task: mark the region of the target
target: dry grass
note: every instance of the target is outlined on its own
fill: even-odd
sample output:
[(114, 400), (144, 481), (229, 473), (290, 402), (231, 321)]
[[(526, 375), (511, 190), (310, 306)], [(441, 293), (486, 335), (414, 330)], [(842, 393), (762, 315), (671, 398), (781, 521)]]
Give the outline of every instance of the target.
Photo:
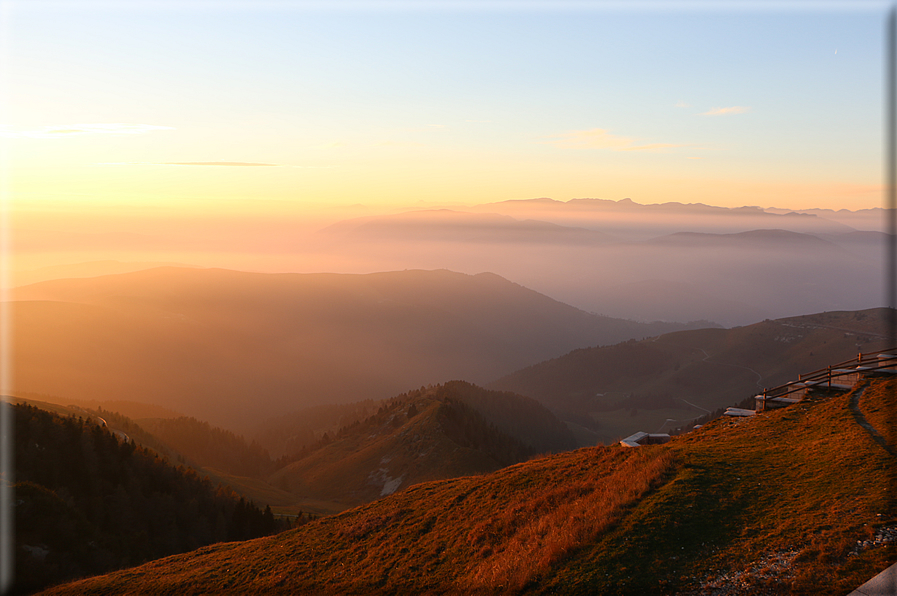
[[(725, 585), (726, 594), (804, 594), (840, 596), (853, 589), (897, 559), (896, 543), (871, 539), (897, 525), (892, 489), (895, 483), (894, 460), (852, 417), (849, 395), (809, 400), (750, 419), (720, 419), (662, 446), (626, 450), (617, 446), (590, 448), (529, 461), (490, 474), (421, 484), (375, 502), (276, 536), (244, 543), (223, 544), (57, 589), (56, 594), (196, 594), (223, 593), (268, 594), (446, 594), (465, 593), (602, 594), (710, 594), (714, 585)], [(897, 390), (896, 381), (870, 384), (860, 405), (874, 426)]]
[(524, 499), (500, 510), (497, 515), (474, 526), (468, 535), (468, 541), (483, 557), (468, 574), (467, 587), (477, 589), (484, 586), (506, 589), (519, 589), (547, 570), (571, 551), (591, 541), (619, 520), (625, 508), (633, 503), (659, 482), (672, 465), (672, 453), (644, 450), (628, 453), (614, 449), (605, 451), (599, 460), (593, 463), (595, 470), (609, 473), (589, 475), (525, 495)]
[(884, 439), (892, 449), (897, 449), (897, 392), (893, 384), (879, 383), (869, 386), (859, 400), (859, 408), (865, 418)]
[(505, 591), (521, 588), (612, 525), (674, 466), (671, 452), (657, 448), (626, 450), (616, 446), (585, 449), (523, 463), (488, 475), (421, 484), (379, 501), (268, 539), (222, 545), (59, 589), (58, 593), (134, 593), (153, 594), (170, 590), (183, 594), (234, 591), (245, 593), (460, 593)]
[[(891, 491), (895, 483), (895, 460), (855, 421), (849, 407), (851, 395), (816, 399), (750, 419), (720, 419), (669, 444), (682, 464), (675, 478), (647, 497), (615, 529), (601, 537), (593, 547), (555, 567), (539, 591), (561, 590), (567, 593), (638, 594), (708, 594), (716, 578), (762, 579), (764, 594), (846, 594), (897, 558), (897, 547), (887, 544), (856, 551), (857, 541), (865, 541), (897, 516)], [(783, 552), (796, 553), (790, 569), (769, 578), (754, 569), (758, 563)], [(894, 381), (884, 385), (876, 383), (864, 395), (881, 397), (897, 389)], [(756, 583), (727, 587), (726, 594), (756, 594)]]

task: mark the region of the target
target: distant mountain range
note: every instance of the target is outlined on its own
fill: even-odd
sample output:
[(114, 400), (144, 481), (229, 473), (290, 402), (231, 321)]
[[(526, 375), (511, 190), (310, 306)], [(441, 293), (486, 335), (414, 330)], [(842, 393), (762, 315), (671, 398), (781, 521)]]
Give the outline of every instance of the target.
[(563, 225), (576, 225), (611, 233), (619, 233), (633, 239), (645, 239), (649, 237), (684, 231), (719, 233), (734, 233), (756, 229), (782, 229), (804, 233), (844, 233), (856, 229), (837, 220), (828, 219), (817, 214), (782, 210), (773, 213), (758, 207), (725, 208), (697, 203), (689, 204), (674, 202), (659, 204), (639, 204), (627, 198), (618, 201), (592, 198), (574, 199), (565, 202), (545, 198), (504, 201), (476, 206), (475, 211), (497, 213), (519, 217), (533, 218)]
[(249, 434), (260, 421), (313, 404), (387, 398), (415, 386), (457, 379), (482, 383), (578, 347), (610, 344), (684, 328), (680, 325), (639, 323), (588, 314), (489, 273), (473, 276), (443, 271), (404, 271), (366, 275), (308, 274), (260, 274), (208, 269), (161, 268), (93, 278), (56, 280), (15, 289), (13, 316), (16, 390), (94, 400), (129, 400), (164, 406), (226, 428)]
[(506, 215), (490, 213), (481, 214), (442, 209), (429, 211), (415, 211), (389, 216), (368, 217), (343, 221), (325, 228), (318, 233), (323, 238), (331, 238), (341, 240), (390, 242), (399, 241), (433, 241), (492, 244), (501, 243), (570, 244), (577, 245), (604, 244), (615, 239), (611, 236), (595, 230), (534, 220), (519, 220)]
[(575, 199), (564, 202), (548, 198), (497, 202), (458, 209), (436, 209), (348, 218), (318, 230), (305, 221), (289, 219), (247, 221), (244, 227), (230, 222), (226, 230), (193, 230), (180, 226), (178, 234), (146, 227), (141, 245), (115, 243), (122, 232), (95, 234), (26, 230), (17, 232), (16, 254), (33, 263), (31, 255), (59, 250), (63, 261), (72, 254), (139, 255), (135, 263), (98, 261), (36, 269), (15, 268), (13, 282), (18, 285), (58, 278), (120, 273), (150, 267), (149, 255), (156, 255), (155, 261), (177, 261), (259, 271), (364, 273), (413, 269), (444, 269), (472, 275), (489, 272), (588, 312), (646, 322), (656, 320), (685, 323), (698, 318), (729, 326), (826, 310), (855, 310), (883, 305), (887, 229), (884, 209), (794, 211), (753, 207), (726, 208), (700, 204), (668, 203), (644, 206), (631, 200)]
[[(482, 209), (503, 209), (515, 216), (442, 210), (422, 211), (344, 221), (319, 232), (320, 250), (333, 258), (362, 267), (375, 263), (426, 269), (441, 267), (468, 273), (489, 271), (584, 310), (620, 318), (685, 322), (702, 318), (726, 326), (749, 324), (765, 318), (777, 318), (827, 310), (854, 310), (882, 305), (884, 293), (884, 260), (887, 235), (874, 231), (861, 231), (809, 214), (768, 214), (757, 208), (728, 209), (703, 205), (640, 205), (625, 201), (584, 200), (567, 202), (534, 200), (489, 204)], [(554, 218), (538, 221), (519, 217)]]

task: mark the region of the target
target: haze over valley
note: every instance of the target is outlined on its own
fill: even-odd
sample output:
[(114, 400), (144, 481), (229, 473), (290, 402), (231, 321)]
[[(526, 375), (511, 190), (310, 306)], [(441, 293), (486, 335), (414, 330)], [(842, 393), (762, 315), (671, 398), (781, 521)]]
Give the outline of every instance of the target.
[[(692, 204), (641, 205), (632, 201), (534, 199), (484, 205), (465, 210), (433, 209), (345, 219), (316, 229), (287, 217), (283, 222), (247, 224), (248, 234), (220, 229), (221, 221), (174, 238), (160, 230), (123, 245), (118, 237), (99, 234), (68, 235), (48, 230), (43, 239), (27, 229), (15, 237), (16, 258), (36, 263), (51, 257), (66, 259), (118, 254), (128, 261), (94, 261), (20, 270), (12, 277), (17, 286), (46, 279), (114, 273), (168, 263), (267, 272), (371, 273), (407, 269), (445, 269), (466, 274), (492, 273), (588, 312), (632, 320), (682, 322), (705, 320), (728, 326), (828, 310), (854, 310), (879, 305), (884, 296), (885, 210), (872, 210), (877, 217), (851, 218), (848, 214), (769, 213), (757, 208), (731, 209)], [(852, 221), (859, 229), (837, 221)]]
[(0, 130), (0, 594), (399, 594), (844, 595), (897, 560), (897, 508), (886, 489), (894, 483), (897, 327), (893, 192), (883, 171), (886, 131), (882, 20), (896, 18), (875, 4), (749, 3), (648, 4), (427, 2), (123, 3), (71, 4), (36, 0), (0, 10), (2, 111)]

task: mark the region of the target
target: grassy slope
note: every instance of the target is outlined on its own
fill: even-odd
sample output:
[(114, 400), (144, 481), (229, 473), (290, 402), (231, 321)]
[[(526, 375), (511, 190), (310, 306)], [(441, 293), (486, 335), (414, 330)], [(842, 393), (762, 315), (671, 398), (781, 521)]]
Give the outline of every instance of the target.
[[(897, 559), (894, 545), (856, 550), (857, 541), (871, 538), (879, 527), (897, 525), (890, 487), (895, 484), (893, 458), (856, 423), (849, 408), (849, 395), (822, 400), (817, 398), (752, 419), (719, 420), (663, 446), (626, 450), (617, 446), (582, 449), (513, 466), (488, 475), (420, 484), (382, 500), (274, 537), (243, 543), (222, 544), (60, 588), (53, 593), (214, 593), (228, 590), (249, 593), (407, 593), (498, 592), (635, 594), (650, 593), (707, 594), (714, 585), (727, 585), (741, 594), (763, 593), (764, 582), (769, 593), (845, 594)], [(884, 387), (877, 384), (866, 390), (863, 407), (870, 412), (897, 389), (897, 380)]]
[(866, 390), (858, 401), (860, 412), (865, 418), (884, 438), (892, 448), (897, 448), (897, 391), (887, 391), (884, 384), (879, 384)]
[[(684, 464), (676, 478), (647, 499), (615, 531), (559, 568), (546, 586), (563, 586), (565, 591), (589, 593), (597, 589), (623, 593), (665, 585), (669, 591), (702, 585), (745, 583), (745, 594), (770, 581), (779, 591), (803, 594), (844, 594), (897, 558), (893, 547), (847, 556), (857, 540), (869, 539), (880, 524), (894, 525), (895, 507), (889, 490), (894, 484), (894, 461), (854, 420), (848, 408), (848, 395), (827, 400), (815, 399), (752, 419), (721, 419), (670, 444)], [(767, 577), (754, 564), (797, 553), (791, 567)], [(893, 382), (887, 391), (880, 387), (871, 392), (882, 397), (897, 390)], [(650, 565), (651, 573), (637, 572)]]
[(374, 500), (397, 489), (425, 481), (493, 471), (501, 467), (495, 460), (480, 451), (459, 445), (446, 435), (438, 419), (443, 403), (425, 397), (415, 402), (419, 412), (411, 420), (407, 419), (408, 404), (395, 404), (381, 423), (341, 438), (276, 472), (267, 480), (271, 485), (286, 488), (303, 502), (318, 501), (330, 503), (339, 510)]

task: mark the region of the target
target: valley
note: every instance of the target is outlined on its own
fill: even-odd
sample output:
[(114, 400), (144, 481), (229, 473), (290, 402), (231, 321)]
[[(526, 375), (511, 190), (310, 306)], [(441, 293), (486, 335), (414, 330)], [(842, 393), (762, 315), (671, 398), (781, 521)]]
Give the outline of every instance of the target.
[(491, 274), (468, 275), (445, 271), (402, 271), (365, 275), (309, 274), (264, 274), (215, 269), (155, 268), (143, 271), (90, 278), (49, 281), (14, 289), (11, 311), (16, 358), (12, 361), (15, 391), (91, 400), (128, 400), (165, 407), (247, 435), (262, 421), (306, 406), (389, 398), (415, 386), (461, 379), (482, 384), (522, 367), (588, 345), (605, 345), (679, 329), (701, 327), (708, 323), (643, 323), (589, 314)]
[[(873, 303), (884, 235), (816, 215), (676, 204), (644, 207), (628, 201), (529, 201), (459, 211), (442, 209), (342, 220), (290, 246), (359, 267), (358, 257), (417, 268), (369, 273), (278, 273), (177, 265), (160, 255), (142, 262), (99, 261), (33, 270), (7, 295), (15, 353), (10, 402), (59, 414), (58, 428), (81, 425), (105, 444), (139, 452), (218, 495), (220, 513), (178, 538), (172, 529), (152, 550), (128, 528), (130, 515), (146, 506), (135, 481), (118, 485), (84, 446), (79, 465), (100, 489), (71, 501), (81, 488), (39, 479), (16, 489), (28, 506), (15, 509), (25, 531), (17, 539), (25, 592), (90, 573), (113, 573), (62, 590), (132, 591), (134, 580), (155, 591), (279, 593), (640, 593), (650, 587), (669, 594), (696, 595), (737, 578), (745, 595), (760, 585), (822, 594), (823, 581), (846, 586), (891, 558), (892, 510), (880, 492), (859, 496), (860, 479), (850, 475), (843, 496), (864, 521), (861, 529), (850, 515), (835, 525), (809, 515), (799, 529), (779, 515), (771, 495), (808, 494), (815, 509), (825, 505), (798, 473), (860, 438), (848, 427), (826, 436), (844, 416), (815, 399), (798, 404), (808, 431), (789, 426), (790, 416), (773, 412), (749, 421), (720, 418), (727, 407), (753, 408), (753, 396), (811, 370), (892, 345), (894, 309), (844, 307)], [(849, 398), (850, 414), (876, 430), (872, 442), (889, 453), (889, 386), (875, 382)], [(42, 536), (51, 519), (85, 515), (76, 533), (97, 537), (89, 559), (72, 558), (81, 540), (68, 530), (57, 539)], [(626, 451), (618, 441), (637, 432), (673, 434), (670, 444)], [(890, 483), (873, 448), (862, 447), (869, 461), (850, 471)], [(865, 554), (844, 549), (853, 535), (877, 546)], [(772, 438), (797, 452), (784, 458), (764, 450)], [(669, 216), (644, 227), (646, 207)], [(109, 554), (117, 539), (134, 542), (117, 558)], [(817, 436), (808, 454), (800, 455), (805, 434)], [(119, 513), (102, 520), (100, 501)], [(751, 472), (745, 455), (767, 463)], [(816, 562), (825, 560), (834, 575), (821, 573)], [(837, 292), (825, 281), (837, 270)], [(265, 551), (274, 543), (289, 559)], [(166, 505), (171, 520), (185, 513)], [(640, 562), (654, 557), (648, 574)], [(849, 474), (836, 466), (824, 473)]]
[[(864, 581), (893, 557), (894, 545), (866, 546), (897, 523), (887, 487), (894, 482), (892, 457), (852, 418), (849, 395), (815, 399), (749, 419), (718, 419), (663, 446), (626, 449), (619, 446), (592, 447), (529, 461), (490, 474), (420, 484), (362, 507), (269, 538), (215, 546), (50, 590), (49, 594), (154, 593), (175, 588), (185, 592), (294, 593), (301, 590), (318, 593), (471, 592), (630, 594), (652, 589), (667, 594), (704, 593), (722, 584), (746, 594), (764, 590), (840, 595)], [(894, 406), (894, 381), (873, 381), (857, 389), (860, 407), (871, 414)], [(770, 563), (780, 558), (788, 562), (783, 566)]]
[(0, 595), (353, 595), (844, 596), (897, 561), (897, 372), (897, 270), (896, 144), (891, 102), (897, 13), (881, 3), (763, 3), (473, 2), (466, 0), (395, 2), (11, 2), (0, 13), (0, 268)]

